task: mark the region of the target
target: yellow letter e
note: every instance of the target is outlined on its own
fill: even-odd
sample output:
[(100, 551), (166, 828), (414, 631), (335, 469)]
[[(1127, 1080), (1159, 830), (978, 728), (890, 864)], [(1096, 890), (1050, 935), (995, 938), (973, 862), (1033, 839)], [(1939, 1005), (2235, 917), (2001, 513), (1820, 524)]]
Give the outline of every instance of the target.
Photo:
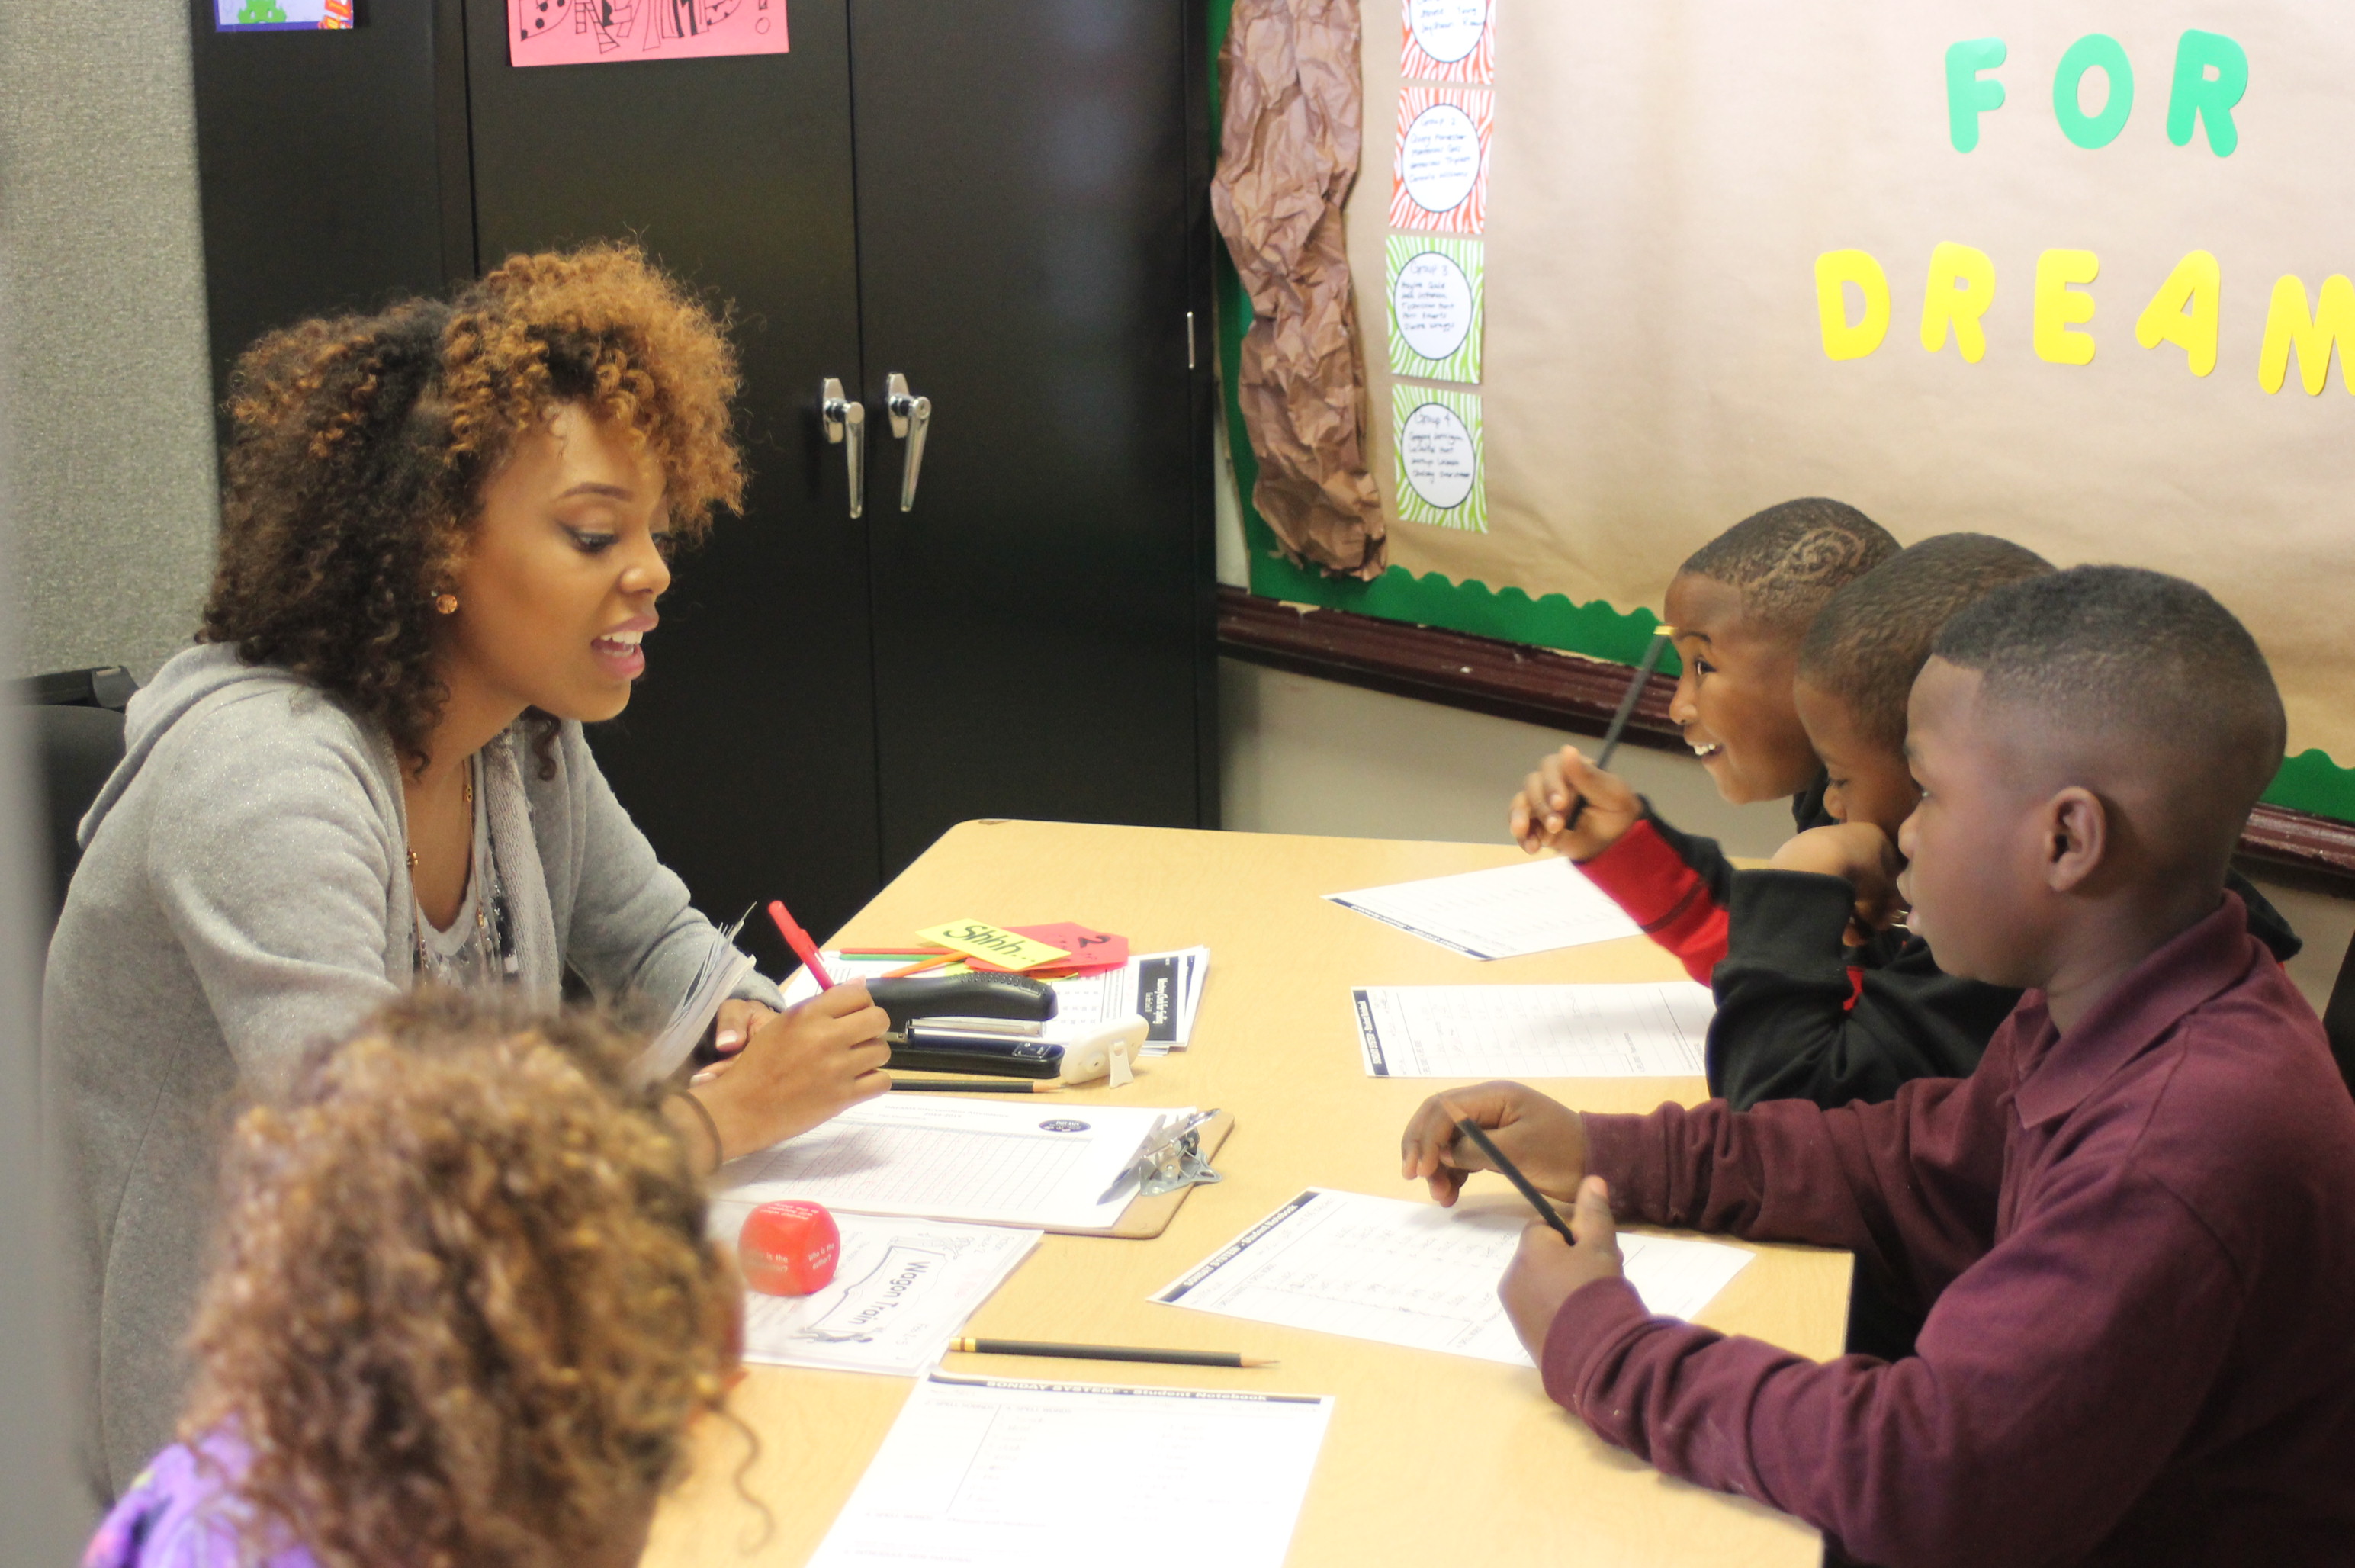
[(2092, 251), (2060, 249), (2044, 251), (2039, 257), (2034, 283), (2032, 344), (2038, 357), (2051, 363), (2083, 366), (2094, 360), (2095, 347), (2092, 335), (2069, 328), (2090, 321), (2095, 312), (2092, 297), (2073, 292), (2072, 285), (2090, 284), (2098, 275), (2098, 257)]

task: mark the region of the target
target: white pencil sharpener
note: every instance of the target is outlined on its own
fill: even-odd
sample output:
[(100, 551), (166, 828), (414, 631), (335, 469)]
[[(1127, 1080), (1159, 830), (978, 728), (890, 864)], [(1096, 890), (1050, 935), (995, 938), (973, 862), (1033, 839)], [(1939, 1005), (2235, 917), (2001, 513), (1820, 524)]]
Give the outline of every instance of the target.
[(1147, 1037), (1147, 1021), (1141, 1016), (1132, 1015), (1101, 1023), (1063, 1042), (1063, 1059), (1060, 1082), (1071, 1086), (1109, 1078), (1108, 1087), (1121, 1087), (1133, 1081), (1133, 1064), (1141, 1054)]

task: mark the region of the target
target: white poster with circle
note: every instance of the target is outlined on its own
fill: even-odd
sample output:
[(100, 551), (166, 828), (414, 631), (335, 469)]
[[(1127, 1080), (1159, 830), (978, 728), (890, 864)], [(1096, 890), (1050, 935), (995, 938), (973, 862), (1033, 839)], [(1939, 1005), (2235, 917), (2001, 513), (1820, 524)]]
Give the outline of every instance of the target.
[(1494, 80), (1493, 0), (1402, 0), (1401, 71), (1402, 78), (1464, 82), (1487, 86)]
[(1387, 289), (1389, 306), (1389, 363), (1393, 375), (1475, 385), (1481, 378), (1483, 240), (1394, 234), (1387, 238)]
[(1488, 152), (1492, 128), (1492, 93), (1465, 89), (1409, 87), (1401, 91), (1390, 227), (1400, 229), (1477, 235), (1484, 231)]
[(1399, 513), (1403, 519), (1485, 534), (1487, 528), (1480, 396), (1394, 383), (1392, 389), (1394, 447), (1397, 454)]

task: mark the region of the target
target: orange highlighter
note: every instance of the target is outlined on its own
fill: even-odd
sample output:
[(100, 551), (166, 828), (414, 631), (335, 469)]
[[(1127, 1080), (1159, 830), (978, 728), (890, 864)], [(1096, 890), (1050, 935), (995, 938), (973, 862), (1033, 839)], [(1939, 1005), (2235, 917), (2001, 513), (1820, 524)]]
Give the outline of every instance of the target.
[(781, 900), (772, 899), (767, 907), (771, 918), (788, 945), (801, 960), (823, 990), (831, 988), (834, 983), (822, 962), (817, 945), (810, 936), (792, 917)]

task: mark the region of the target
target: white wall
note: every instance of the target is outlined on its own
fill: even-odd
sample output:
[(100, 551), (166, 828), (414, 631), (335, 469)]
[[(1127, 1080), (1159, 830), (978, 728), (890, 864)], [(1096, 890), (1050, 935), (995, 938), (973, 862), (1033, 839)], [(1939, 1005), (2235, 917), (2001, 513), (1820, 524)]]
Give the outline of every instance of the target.
[[(1224, 827), (1235, 830), (1503, 843), (1507, 802), (1537, 758), (1572, 738), (1550, 730), (1223, 659), (1220, 687)], [(1614, 762), (1668, 821), (1717, 838), (1734, 855), (1768, 856), (1792, 831), (1788, 809), (1780, 805), (1737, 807), (1724, 804), (1699, 763), (1684, 754), (1626, 746)], [(2259, 884), (2307, 939), (2307, 951), (2288, 967), (2317, 1009), (2321, 1008), (2355, 928), (2355, 902), (2291, 888), (2269, 877)]]

